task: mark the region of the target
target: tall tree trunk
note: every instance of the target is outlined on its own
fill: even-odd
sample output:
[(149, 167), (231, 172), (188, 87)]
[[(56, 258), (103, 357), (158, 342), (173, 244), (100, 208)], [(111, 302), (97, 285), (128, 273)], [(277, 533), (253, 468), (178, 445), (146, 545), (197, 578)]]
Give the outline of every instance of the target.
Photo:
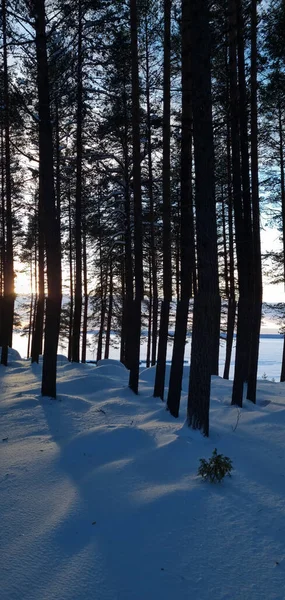
[(38, 287), (36, 301), (36, 312), (32, 338), (31, 359), (32, 364), (33, 362), (39, 363), (39, 357), (42, 353), (42, 352), (44, 321), (44, 250), (44, 220), (43, 197), (44, 191), (42, 185), (43, 181), (40, 181), (39, 190), (38, 213)]
[(56, 180), (56, 198), (57, 218), (60, 225), (61, 213), (61, 169), (60, 171), (61, 163), (60, 137), (59, 108), (59, 100), (56, 92), (55, 103), (55, 134), (56, 156), (56, 174), (55, 172)]
[(48, 294), (46, 304), (45, 338), (42, 379), (42, 395), (56, 398), (56, 373), (57, 351), (59, 335), (61, 304), (61, 263), (60, 240), (60, 230), (56, 212), (54, 181), (53, 156), (53, 142), (50, 112), (49, 80), (47, 54), (47, 43), (45, 27), (45, 0), (34, 0), (31, 4), (31, 10), (35, 25), (36, 37), (37, 75), (39, 122), (39, 176), (43, 191), (43, 204), (44, 226), (47, 266), (47, 280)]
[(121, 360), (129, 370), (130, 369), (132, 352), (131, 349), (131, 322), (130, 315), (132, 311), (133, 301), (134, 296), (133, 283), (132, 245), (131, 228), (131, 210), (130, 187), (130, 163), (128, 139), (129, 128), (128, 109), (127, 83), (124, 79), (123, 96), (124, 118), (124, 142), (123, 146), (124, 162), (124, 201), (125, 223), (125, 245), (124, 268), (123, 276), (124, 280), (123, 290), (124, 288), (122, 319), (122, 338), (124, 342), (121, 347)]
[(32, 291), (33, 289), (33, 258), (31, 255), (30, 268), (30, 289), (31, 291), (30, 296), (29, 317), (28, 337), (27, 346), (27, 358), (31, 357), (30, 356), (31, 348), (31, 341), (33, 329), (33, 322), (34, 310), (33, 312), (34, 304), (34, 295)]
[(97, 351), (96, 361), (102, 360), (103, 343), (104, 327), (105, 323), (106, 311), (106, 298), (105, 289), (101, 288), (101, 293), (102, 294), (101, 299), (100, 321), (98, 336)]
[(132, 85), (132, 132), (133, 154), (133, 187), (134, 209), (134, 247), (135, 261), (134, 265), (135, 293), (132, 310), (132, 352), (130, 368), (129, 387), (134, 393), (138, 394), (139, 369), (140, 347), (141, 321), (141, 303), (143, 299), (143, 268), (142, 245), (142, 215), (141, 192), (141, 169), (140, 146), (140, 101), (139, 80), (138, 57), (137, 28), (138, 23), (137, 6), (137, 0), (130, 0), (130, 9), (131, 41)]
[(150, 225), (150, 252), (151, 258), (150, 275), (150, 279), (152, 282), (152, 289), (151, 293), (152, 301), (151, 308), (152, 318), (151, 323), (152, 327), (151, 344), (151, 357), (150, 361), (152, 366), (154, 366), (156, 361), (157, 338), (158, 326), (158, 292), (157, 269), (157, 252), (155, 236), (155, 214), (154, 205), (153, 182), (152, 140), (151, 137), (151, 111), (150, 92), (149, 59), (148, 28), (148, 23), (146, 18), (145, 30), (146, 40), (146, 94), (147, 116), (147, 141), (148, 163), (148, 181), (149, 203)]
[(252, 0), (251, 5), (251, 172), (252, 192), (253, 254), (253, 303), (252, 326), (248, 380), (247, 398), (255, 403), (256, 401), (256, 385), (258, 365), (260, 330), (262, 311), (262, 275), (261, 252), (260, 229), (259, 195), (258, 172), (258, 132), (257, 109), (257, 0)]
[(167, 403), (167, 407), (174, 417), (178, 417), (182, 384), (183, 372), (189, 301), (193, 287), (193, 273), (195, 269), (194, 246), (193, 208), (192, 189), (192, 136), (191, 132), (192, 122), (191, 81), (190, 36), (190, 5), (188, 0), (182, 0), (182, 7), (182, 127), (181, 150), (181, 192), (180, 215), (181, 275), (181, 300), (177, 302), (175, 333)]
[(152, 309), (153, 305), (152, 288), (152, 276), (151, 261), (149, 258), (149, 298), (148, 309), (147, 330), (147, 340), (146, 361), (146, 368), (150, 367), (151, 346), (152, 332)]
[[(281, 102), (279, 97), (278, 102), (278, 122), (279, 144), (279, 149), (280, 171), (281, 193), (281, 214), (282, 220), (283, 242), (283, 256), (284, 282), (285, 280), (285, 186), (284, 163), (284, 149), (283, 132), (282, 119)], [(285, 381), (285, 336), (283, 336), (283, 348), (280, 379), (281, 382)]]
[[(236, 314), (235, 283), (235, 271), (234, 248), (233, 221), (233, 205), (231, 173), (231, 144), (230, 121), (230, 115), (228, 112), (227, 119), (227, 172), (228, 204), (228, 225), (229, 269), (229, 282), (228, 286), (229, 288), (227, 316), (227, 329), (226, 350), (226, 354), (223, 377), (229, 380), (230, 364), (232, 352)], [(227, 96), (229, 99), (229, 90), (227, 90)]]
[(68, 183), (68, 229), (69, 245), (68, 249), (69, 265), (69, 274), (70, 296), (69, 319), (68, 351), (68, 360), (71, 361), (72, 359), (72, 339), (73, 317), (74, 298), (73, 281), (74, 277), (73, 276), (73, 246), (72, 242), (73, 238), (72, 231), (71, 203), (70, 183)]
[[(122, 307), (122, 311), (120, 333), (120, 362), (126, 365), (126, 322), (125, 324), (126, 318), (126, 302), (125, 269), (125, 257), (124, 255), (121, 265), (121, 291)], [(126, 256), (126, 251), (125, 254)]]
[(249, 304), (249, 298), (247, 268), (247, 258), (246, 235), (243, 212), (243, 206), (241, 184), (240, 148), (239, 125), (239, 100), (237, 84), (237, 21), (236, 0), (229, 0), (229, 66), (230, 88), (230, 102), (232, 158), (233, 194), (235, 227), (239, 293), (238, 312), (237, 335), (235, 368), (232, 399), (232, 403), (242, 407), (243, 391), (244, 384), (247, 378), (248, 362), (248, 333), (246, 330), (247, 318), (247, 314), (250, 309)]
[(81, 357), (82, 363), (86, 363), (87, 341), (87, 336), (88, 314), (88, 283), (87, 276), (88, 278), (87, 269), (87, 252), (86, 229), (86, 225), (85, 202), (83, 205), (83, 267), (83, 278), (84, 300), (83, 314), (82, 335), (82, 353)]
[(7, 47), (6, 16), (6, 0), (2, 0), (2, 18), (3, 40), (3, 74), (4, 96), (4, 118), (5, 140), (5, 168), (6, 214), (6, 236), (4, 266), (4, 287), (2, 331), (2, 343), (1, 364), (7, 366), (8, 360), (8, 346), (12, 347), (13, 323), (15, 294), (14, 289), (14, 272), (13, 249), (12, 214), (11, 189), (11, 172), (10, 149), (10, 113), (9, 90)]
[(97, 353), (96, 362), (102, 359), (103, 340), (104, 330), (106, 311), (106, 293), (107, 295), (106, 283), (104, 283), (105, 275), (103, 269), (103, 264), (102, 241), (102, 232), (100, 227), (99, 232), (99, 249), (100, 271), (100, 320), (98, 336)]
[(110, 343), (111, 329), (112, 318), (113, 304), (113, 273), (112, 256), (110, 259), (110, 264), (109, 287), (109, 299), (108, 306), (107, 319), (106, 332), (105, 349), (104, 358), (107, 359), (109, 358)]
[[(252, 228), (251, 193), (250, 188), (249, 158), (248, 139), (248, 124), (245, 71), (244, 44), (244, 29), (243, 8), (241, 0), (236, 0), (237, 16), (237, 39), (238, 61), (239, 103), (240, 138), (242, 189), (242, 203), (244, 235), (243, 243), (247, 261), (243, 276), (245, 280), (245, 285), (239, 303), (237, 326), (237, 341), (236, 360), (239, 360), (237, 356), (241, 350), (244, 361), (244, 381), (248, 381), (248, 375), (250, 355), (251, 332), (253, 311), (254, 297), (253, 278), (254, 280), (253, 261)], [(235, 387), (234, 382), (233, 391), (233, 399)], [(241, 398), (237, 398), (239, 404)]]
[(80, 334), (82, 306), (82, 212), (82, 125), (83, 117), (82, 113), (83, 107), (82, 61), (82, 12), (81, 1), (78, 4), (78, 26), (77, 69), (77, 105), (76, 128), (76, 194), (75, 217), (75, 293), (73, 324), (72, 349), (72, 362), (79, 362), (80, 356)]
[(208, 2), (200, 3), (200, 0), (192, 0), (190, 13), (191, 29), (192, 94), (193, 116), (194, 155), (195, 159), (195, 195), (196, 217), (198, 284), (198, 290), (194, 298), (193, 324), (190, 373), (187, 416), (189, 425), (194, 428), (199, 429), (207, 436), (209, 435), (209, 414), (211, 377), (217, 341), (217, 328), (219, 331), (220, 303), (218, 280), (217, 235), (215, 204), (214, 154), (212, 119), (210, 41), (209, 10)]
[(5, 226), (5, 184), (4, 143), (4, 129), (5, 128), (1, 127), (1, 276), (0, 299), (0, 345), (2, 348), (3, 342), (3, 337), (4, 307), (4, 276), (5, 254), (6, 237)]
[(164, 0), (164, 55), (163, 78), (163, 186), (163, 238), (162, 242), (163, 250), (163, 301), (161, 307), (158, 352), (154, 391), (154, 397), (160, 397), (163, 401), (164, 395), (165, 377), (169, 319), (170, 305), (172, 294), (171, 241), (171, 212), (170, 189), (170, 118), (171, 99), (170, 88), (171, 73), (170, 68), (171, 46), (171, 0)]

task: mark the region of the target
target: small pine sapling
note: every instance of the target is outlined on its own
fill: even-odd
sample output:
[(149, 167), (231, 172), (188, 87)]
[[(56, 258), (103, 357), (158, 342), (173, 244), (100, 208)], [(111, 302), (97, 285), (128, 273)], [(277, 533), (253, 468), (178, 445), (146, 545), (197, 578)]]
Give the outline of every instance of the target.
[(217, 449), (215, 448), (213, 452), (212, 456), (208, 461), (204, 458), (200, 459), (200, 465), (198, 471), (198, 475), (200, 475), (203, 479), (212, 483), (220, 483), (226, 475), (231, 476), (232, 466), (232, 462), (229, 457), (227, 457), (221, 454), (217, 454)]

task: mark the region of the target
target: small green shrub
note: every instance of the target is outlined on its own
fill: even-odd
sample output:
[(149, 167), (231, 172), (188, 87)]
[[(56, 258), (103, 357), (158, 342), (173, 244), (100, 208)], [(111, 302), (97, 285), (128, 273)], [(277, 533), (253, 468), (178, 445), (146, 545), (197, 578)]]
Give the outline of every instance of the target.
[(214, 483), (221, 482), (226, 475), (231, 476), (232, 466), (232, 461), (227, 457), (221, 454), (217, 454), (217, 449), (215, 448), (213, 452), (212, 456), (208, 461), (204, 458), (200, 459), (200, 465), (198, 470), (198, 474), (205, 480)]

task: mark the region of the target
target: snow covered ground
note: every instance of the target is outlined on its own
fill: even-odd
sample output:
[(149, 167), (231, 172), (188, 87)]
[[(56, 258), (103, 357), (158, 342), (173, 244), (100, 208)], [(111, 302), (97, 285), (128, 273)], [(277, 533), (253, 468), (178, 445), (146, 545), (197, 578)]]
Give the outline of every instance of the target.
[[(180, 419), (175, 420), (167, 413), (163, 403), (151, 397), (155, 369), (141, 369), (140, 395), (136, 398), (127, 387), (128, 371), (116, 361), (104, 361), (98, 366), (70, 364), (61, 357), (58, 369), (58, 401), (40, 397), (41, 365), (31, 365), (15, 355), (9, 368), (0, 367), (0, 520), (0, 562), (1, 600), (285, 600), (285, 384), (259, 381), (257, 407), (246, 401), (242, 411), (230, 406), (231, 382), (213, 377), (211, 396), (210, 439), (185, 427), (186, 393), (183, 394)], [(200, 457), (209, 458), (215, 448), (232, 459), (234, 469), (231, 477), (216, 485), (203, 482), (197, 475)], [(187, 391), (189, 367), (185, 367), (183, 390)]]

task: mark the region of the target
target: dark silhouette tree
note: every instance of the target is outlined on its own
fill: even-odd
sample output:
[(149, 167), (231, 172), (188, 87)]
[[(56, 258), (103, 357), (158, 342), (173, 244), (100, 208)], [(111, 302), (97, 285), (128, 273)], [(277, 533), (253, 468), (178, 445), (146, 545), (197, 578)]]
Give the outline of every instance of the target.
[(11, 173), (10, 121), (10, 97), (8, 67), (8, 55), (7, 50), (8, 46), (7, 35), (7, 13), (6, 0), (2, 0), (2, 29), (3, 51), (3, 90), (4, 112), (4, 139), (2, 139), (2, 158), (3, 162), (2, 173), (2, 208), (4, 206), (2, 238), (2, 244), (4, 292), (2, 302), (1, 318), (2, 324), (1, 331), (2, 343), (1, 364), (7, 366), (8, 362), (8, 347), (12, 347), (14, 304), (15, 297), (14, 288), (14, 270), (13, 247), (12, 208)]
[(134, 212), (134, 251), (135, 255), (134, 266), (135, 292), (132, 307), (132, 333), (131, 356), (129, 386), (137, 395), (138, 391), (140, 348), (141, 318), (141, 305), (143, 298), (143, 267), (142, 244), (142, 212), (141, 189), (141, 163), (140, 140), (140, 100), (139, 77), (138, 52), (137, 31), (138, 23), (137, 4), (136, 0), (131, 0), (130, 7), (131, 42), (132, 92), (132, 133), (133, 155), (133, 190)]
[(199, 429), (207, 436), (209, 435), (209, 415), (211, 376), (213, 369), (214, 357), (219, 342), (220, 308), (217, 249), (217, 235), (215, 205), (214, 154), (212, 119), (211, 74), (209, 11), (208, 1), (201, 4), (198, 0), (192, 0), (190, 13), (191, 33), (192, 95), (193, 119), (194, 156), (195, 162), (195, 193), (198, 283), (194, 302), (190, 374), (187, 415), (188, 423), (192, 428)]
[(164, 50), (163, 73), (163, 168), (162, 179), (163, 201), (162, 247), (163, 255), (163, 300), (161, 306), (158, 352), (154, 390), (154, 397), (160, 397), (163, 401), (164, 395), (166, 360), (170, 304), (172, 297), (172, 275), (171, 252), (171, 210), (170, 187), (170, 118), (171, 101), (170, 88), (171, 71), (170, 67), (171, 49), (171, 0), (164, 0)]
[(189, 300), (194, 288), (195, 276), (195, 248), (192, 189), (192, 130), (191, 73), (190, 37), (191, 33), (190, 18), (190, 3), (183, 0), (182, 5), (182, 103), (181, 126), (181, 190), (180, 213), (180, 239), (181, 271), (180, 275), (181, 283), (181, 298), (177, 304), (175, 332), (167, 402), (167, 407), (173, 416), (178, 417), (183, 373), (184, 356), (187, 328), (187, 324)]
[(48, 293), (46, 301), (46, 311), (43, 365), (41, 395), (56, 398), (56, 374), (57, 352), (59, 334), (62, 290), (61, 289), (61, 262), (60, 239), (60, 228), (57, 216), (55, 200), (53, 153), (53, 141), (50, 111), (50, 90), (47, 51), (47, 40), (45, 20), (45, 4), (44, 0), (32, 1), (29, 6), (35, 32), (37, 67), (38, 110), (39, 116), (39, 171), (40, 187), (42, 194), (47, 272), (47, 281)]

